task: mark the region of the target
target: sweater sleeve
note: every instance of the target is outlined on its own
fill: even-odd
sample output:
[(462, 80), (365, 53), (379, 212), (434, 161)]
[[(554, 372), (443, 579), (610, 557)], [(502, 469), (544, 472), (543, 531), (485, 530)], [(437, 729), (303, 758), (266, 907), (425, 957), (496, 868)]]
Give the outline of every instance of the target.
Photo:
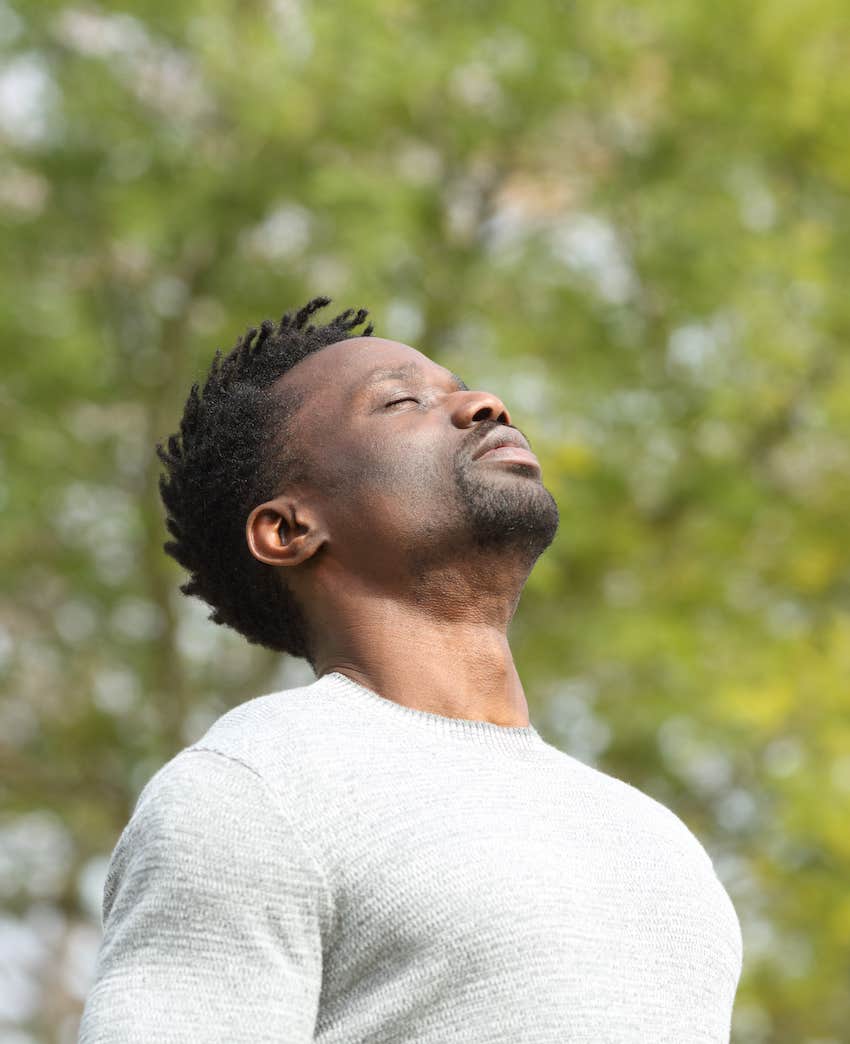
[(86, 1001), (80, 1028), (80, 1044), (215, 1044), (252, 1044), (312, 1041), (321, 985), (322, 929), (330, 910), (324, 878), (279, 801), (261, 777), (244, 764), (215, 751), (189, 748), (164, 765), (146, 785), (111, 857), (104, 890), (102, 939), (93, 985)]

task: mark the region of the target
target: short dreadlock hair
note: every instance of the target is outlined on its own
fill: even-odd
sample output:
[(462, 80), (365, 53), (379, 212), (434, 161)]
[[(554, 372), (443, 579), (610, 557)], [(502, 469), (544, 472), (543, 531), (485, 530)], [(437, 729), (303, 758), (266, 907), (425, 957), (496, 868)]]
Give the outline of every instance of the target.
[(307, 621), (291, 592), (272, 567), (257, 560), (248, 548), (245, 532), (246, 519), (255, 506), (278, 495), (286, 486), (309, 478), (309, 467), (293, 438), (292, 418), (304, 399), (292, 389), (271, 389), (273, 383), (307, 355), (350, 337), (372, 335), (371, 322), (359, 335), (353, 332), (369, 315), (366, 309), (345, 311), (323, 326), (307, 325), (312, 314), (330, 303), (330, 298), (317, 296), (296, 313), (285, 313), (277, 325), (268, 319), (246, 331), (226, 357), (217, 349), (201, 392), (194, 382), (184, 408), (180, 430), (155, 447), (168, 472), (159, 477), (159, 490), (167, 512), (166, 527), (174, 539), (166, 542), (163, 549), (190, 573), (190, 579), (179, 587), (184, 596), (197, 596), (213, 608), (208, 619), (239, 631), (249, 642), (307, 659), (315, 670)]

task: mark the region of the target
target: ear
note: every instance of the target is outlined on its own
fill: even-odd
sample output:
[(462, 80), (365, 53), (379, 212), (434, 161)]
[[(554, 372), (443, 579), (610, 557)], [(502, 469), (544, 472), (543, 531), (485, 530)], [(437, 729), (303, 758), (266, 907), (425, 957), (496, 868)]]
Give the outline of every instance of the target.
[(259, 505), (252, 510), (246, 522), (246, 539), (252, 555), (259, 560), (274, 566), (295, 566), (311, 558), (326, 540), (318, 519), (309, 509), (299, 504), (289, 495), (283, 495), (275, 499)]

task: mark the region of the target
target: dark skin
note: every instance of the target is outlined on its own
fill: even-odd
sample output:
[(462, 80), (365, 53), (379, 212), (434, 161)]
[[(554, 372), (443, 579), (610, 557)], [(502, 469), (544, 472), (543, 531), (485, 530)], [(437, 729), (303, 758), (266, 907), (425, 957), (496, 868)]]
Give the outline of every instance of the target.
[[(310, 485), (294, 486), (251, 511), (245, 529), (253, 556), (279, 569), (305, 613), (313, 637), (312, 652), (317, 677), (336, 671), (391, 700), (426, 712), (511, 726), (529, 726), (528, 707), (506, 634), (534, 562), (553, 539), (559, 522), (555, 500), (542, 484), (539, 465), (498, 454), (472, 460), (484, 440), (513, 427), (506, 405), (494, 394), (467, 389), (452, 373), (409, 345), (374, 337), (345, 339), (305, 357), (278, 382), (306, 392), (294, 426), (299, 443), (312, 465)], [(373, 369), (406, 367), (409, 374), (372, 383), (366, 379)]]

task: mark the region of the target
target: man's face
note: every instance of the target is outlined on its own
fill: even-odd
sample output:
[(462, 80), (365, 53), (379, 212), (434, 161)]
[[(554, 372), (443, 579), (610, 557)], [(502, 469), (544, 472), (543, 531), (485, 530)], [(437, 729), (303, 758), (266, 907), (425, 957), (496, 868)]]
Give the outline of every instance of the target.
[(474, 459), (486, 437), (487, 442), (509, 422), (505, 405), (488, 393), (470, 391), (455, 375), (410, 346), (372, 336), (345, 340), (307, 356), (279, 381), (302, 392), (305, 398), (293, 425), (297, 444), (310, 462), (310, 501), (324, 517), (336, 560), (355, 573), (389, 582), (423, 575), (429, 569), (461, 560), (465, 555), (498, 550), (516, 555), (530, 567), (553, 539), (559, 522), (556, 501), (542, 483), (538, 464), (510, 461), (503, 453)]

